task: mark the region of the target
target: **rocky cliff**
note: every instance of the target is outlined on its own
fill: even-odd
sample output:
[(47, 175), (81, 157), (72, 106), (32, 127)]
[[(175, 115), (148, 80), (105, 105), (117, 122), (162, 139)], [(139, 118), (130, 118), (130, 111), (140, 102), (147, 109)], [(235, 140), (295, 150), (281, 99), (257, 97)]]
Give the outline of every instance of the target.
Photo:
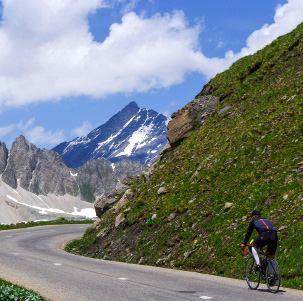
[(15, 140), (9, 153), (4, 142), (0, 144), (0, 172), (2, 175), (2, 180), (11, 187), (15, 189), (19, 186), (26, 190), (38, 195), (47, 195), (49, 194), (78, 196), (87, 201), (93, 202), (98, 197), (113, 189), (119, 181), (128, 176), (133, 176), (142, 172), (145, 167), (138, 162), (133, 162), (127, 159), (116, 163), (112, 163), (105, 159), (92, 160), (87, 162), (79, 168), (71, 169), (66, 166), (59, 154), (53, 151), (38, 148), (30, 142), (26, 140), (24, 136), (20, 136)]

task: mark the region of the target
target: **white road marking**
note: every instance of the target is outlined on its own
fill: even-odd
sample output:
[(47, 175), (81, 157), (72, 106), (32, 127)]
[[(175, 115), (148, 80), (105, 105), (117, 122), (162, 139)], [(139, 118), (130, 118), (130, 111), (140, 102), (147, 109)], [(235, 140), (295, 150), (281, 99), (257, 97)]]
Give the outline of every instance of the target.
[(202, 296), (201, 295), (200, 299), (209, 300), (207, 299), (212, 299), (214, 297)]
[(7, 238), (11, 238), (13, 236), (6, 236)]
[(118, 278), (118, 279), (123, 281), (128, 280), (128, 278)]
[(63, 264), (59, 263), (54, 263), (55, 266), (61, 266)]
[(56, 232), (56, 230), (49, 230), (49, 232)]
[(14, 255), (19, 255), (19, 253), (11, 253)]

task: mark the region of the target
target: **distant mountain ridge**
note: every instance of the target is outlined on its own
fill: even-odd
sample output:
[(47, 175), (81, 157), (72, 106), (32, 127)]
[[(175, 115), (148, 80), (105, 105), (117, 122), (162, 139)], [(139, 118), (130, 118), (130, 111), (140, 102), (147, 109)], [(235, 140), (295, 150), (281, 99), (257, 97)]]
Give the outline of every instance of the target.
[(64, 142), (53, 148), (53, 151), (58, 152), (68, 167), (76, 168), (82, 165), (89, 160), (101, 158), (104, 158), (112, 162), (116, 162), (121, 160), (127, 158), (133, 161), (139, 161), (146, 166), (158, 158), (160, 152), (167, 143), (166, 137), (167, 133), (166, 125), (170, 119), (162, 114), (149, 109), (140, 109), (135, 102), (131, 102), (119, 112), (112, 117), (105, 123), (89, 133), (85, 136), (79, 137), (69, 142)]
[[(141, 173), (146, 167), (136, 160), (136, 162), (126, 159), (113, 163), (103, 158), (88, 161), (79, 168), (68, 168), (63, 161), (59, 154), (53, 151), (45, 149), (41, 149), (26, 140), (24, 136), (20, 136), (14, 142), (9, 152), (4, 142), (0, 142), (0, 223), (27, 221), (38, 219), (49, 219), (66, 213), (67, 216), (80, 215), (74, 208), (93, 210), (92, 202), (101, 197), (121, 183), (128, 176), (134, 176)], [(69, 214), (66, 212), (75, 212)]]

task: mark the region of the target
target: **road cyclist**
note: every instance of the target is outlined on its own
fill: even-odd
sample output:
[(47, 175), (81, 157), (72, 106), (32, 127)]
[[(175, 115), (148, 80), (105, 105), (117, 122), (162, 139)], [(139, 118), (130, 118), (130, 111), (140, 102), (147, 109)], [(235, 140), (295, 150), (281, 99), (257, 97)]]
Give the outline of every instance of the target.
[[(251, 289), (257, 289), (259, 285), (261, 278), (265, 279), (269, 290), (272, 292), (278, 292), (281, 280), (280, 270), (278, 264), (275, 259), (275, 255), (278, 241), (277, 231), (273, 224), (269, 219), (261, 217), (261, 212), (258, 210), (253, 210), (252, 214), (252, 219), (249, 224), (245, 237), (244, 242), (241, 247), (244, 254), (244, 247), (249, 247), (249, 249), (252, 253), (252, 256), (247, 259), (246, 264), (246, 279), (248, 284)], [(248, 244), (247, 244), (254, 229), (256, 229), (259, 235)], [(265, 245), (267, 248), (267, 253), (262, 252)], [(260, 255), (265, 258), (260, 261)]]

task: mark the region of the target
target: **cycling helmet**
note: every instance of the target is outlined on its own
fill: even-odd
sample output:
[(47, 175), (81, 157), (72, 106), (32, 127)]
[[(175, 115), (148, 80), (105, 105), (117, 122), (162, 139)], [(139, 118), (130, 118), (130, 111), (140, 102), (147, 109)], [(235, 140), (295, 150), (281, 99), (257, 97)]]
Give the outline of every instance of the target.
[(261, 215), (261, 212), (258, 210), (253, 210), (252, 215), (251, 213), (252, 216)]

